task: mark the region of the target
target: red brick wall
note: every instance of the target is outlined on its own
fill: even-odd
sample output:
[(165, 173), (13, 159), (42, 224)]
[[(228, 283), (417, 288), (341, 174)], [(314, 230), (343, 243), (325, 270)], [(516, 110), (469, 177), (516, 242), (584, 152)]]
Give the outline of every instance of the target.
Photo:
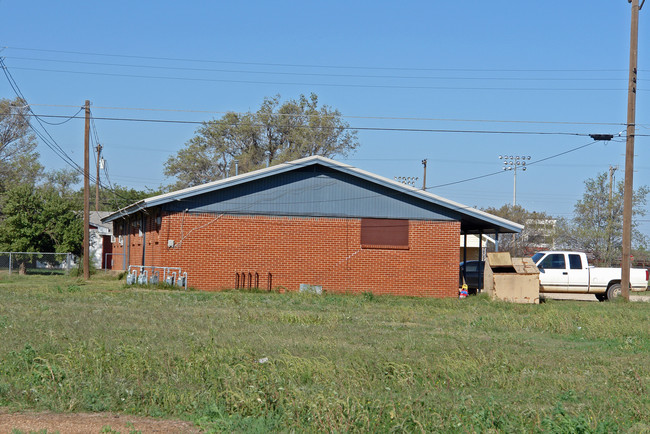
[[(290, 291), (298, 291), (300, 283), (320, 285), (328, 292), (368, 292), (386, 294), (435, 297), (458, 296), (458, 246), (460, 222), (409, 221), (409, 250), (361, 248), (360, 237), (361, 219), (271, 217), (176, 213), (163, 213), (156, 224), (157, 213), (153, 210), (147, 217), (147, 228), (140, 237), (138, 226), (123, 224), (123, 247), (117, 241), (113, 245), (113, 253), (128, 253), (128, 264), (141, 266), (143, 246), (146, 254), (145, 265), (179, 267), (188, 274), (188, 285), (197, 289), (206, 290), (230, 289), (235, 287), (237, 273), (245, 273), (247, 288), (249, 284), (248, 274), (252, 275), (254, 287), (256, 272), (259, 277), (259, 288), (268, 288), (269, 272), (272, 277), (271, 288), (283, 287)], [(168, 248), (168, 240), (174, 240), (174, 248)], [(130, 221), (142, 221), (138, 217)]]

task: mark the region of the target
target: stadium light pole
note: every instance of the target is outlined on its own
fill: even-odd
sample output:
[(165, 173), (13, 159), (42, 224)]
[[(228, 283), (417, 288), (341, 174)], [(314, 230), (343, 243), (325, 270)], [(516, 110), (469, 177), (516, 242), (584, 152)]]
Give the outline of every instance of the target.
[(530, 160), (531, 156), (527, 155), (523, 156), (503, 155), (499, 155), (499, 159), (504, 161), (503, 171), (512, 170), (514, 175), (513, 194), (513, 209), (516, 205), (516, 197), (517, 175), (517, 170), (519, 167), (522, 171), (526, 171), (526, 162)]

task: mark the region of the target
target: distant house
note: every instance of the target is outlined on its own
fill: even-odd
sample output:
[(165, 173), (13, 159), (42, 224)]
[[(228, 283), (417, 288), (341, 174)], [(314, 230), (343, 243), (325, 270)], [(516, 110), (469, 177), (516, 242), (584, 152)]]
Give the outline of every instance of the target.
[(112, 268), (106, 266), (106, 260), (112, 261), (112, 234), (113, 223), (111, 222), (104, 223), (100, 220), (112, 214), (111, 212), (96, 211), (92, 211), (89, 216), (90, 218), (90, 231), (89, 243), (90, 245), (91, 259), (96, 267), (105, 268)]
[[(521, 225), (451, 201), (422, 190), (322, 157), (309, 157), (218, 181), (145, 199), (105, 217), (102, 222), (113, 223), (114, 240), (111, 247), (113, 255), (124, 255), (126, 266), (144, 267), (150, 275), (176, 270), (177, 276), (186, 273), (188, 286), (203, 290), (242, 288), (283, 289), (296, 292), (304, 285), (315, 286), (329, 292), (358, 292), (434, 297), (456, 296), (458, 288), (458, 241), (461, 234), (510, 233), (522, 231)], [(122, 268), (118, 261), (113, 261), (112, 268)]]
[(487, 235), (483, 235), (480, 237), (477, 235), (472, 234), (468, 235), (460, 235), (460, 254), (459, 258), (461, 262), (468, 260), (476, 260), (480, 259), (485, 260), (487, 251), (495, 247), (496, 243), (495, 239)]
[(556, 248), (555, 243), (557, 235), (557, 219), (527, 219), (525, 222), (525, 230), (523, 230), (520, 237), (523, 244), (527, 246), (527, 253), (532, 254), (538, 251), (545, 250), (552, 250)]

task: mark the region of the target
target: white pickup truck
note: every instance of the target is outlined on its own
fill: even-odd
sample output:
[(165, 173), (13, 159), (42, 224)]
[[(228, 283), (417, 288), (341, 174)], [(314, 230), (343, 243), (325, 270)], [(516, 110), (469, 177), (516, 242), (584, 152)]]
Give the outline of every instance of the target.
[[(594, 294), (599, 301), (611, 299), (619, 295), (621, 291), (621, 268), (597, 268), (589, 265), (585, 253), (565, 251), (546, 251), (537, 253), (531, 258), (540, 271), (540, 293), (556, 293), (560, 292), (571, 293), (585, 293)], [(646, 291), (648, 287), (649, 273), (647, 269), (630, 269), (630, 276), (631, 291)]]

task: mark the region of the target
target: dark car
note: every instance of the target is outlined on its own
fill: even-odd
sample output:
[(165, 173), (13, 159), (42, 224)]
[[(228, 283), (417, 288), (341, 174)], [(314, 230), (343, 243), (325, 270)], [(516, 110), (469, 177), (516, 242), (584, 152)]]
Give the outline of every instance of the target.
[(479, 291), (484, 287), (483, 282), (485, 262), (476, 260), (465, 261), (460, 263), (459, 278), (459, 286), (466, 282), (470, 294)]

